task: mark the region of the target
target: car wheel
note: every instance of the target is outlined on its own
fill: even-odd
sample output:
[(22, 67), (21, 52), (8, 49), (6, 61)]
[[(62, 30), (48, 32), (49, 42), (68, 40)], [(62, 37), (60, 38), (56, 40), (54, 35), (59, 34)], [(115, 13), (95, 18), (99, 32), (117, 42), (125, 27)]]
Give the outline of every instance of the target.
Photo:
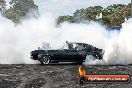
[(41, 59), (40, 63), (43, 64), (49, 64), (50, 62), (50, 57), (46, 56), (43, 56)]

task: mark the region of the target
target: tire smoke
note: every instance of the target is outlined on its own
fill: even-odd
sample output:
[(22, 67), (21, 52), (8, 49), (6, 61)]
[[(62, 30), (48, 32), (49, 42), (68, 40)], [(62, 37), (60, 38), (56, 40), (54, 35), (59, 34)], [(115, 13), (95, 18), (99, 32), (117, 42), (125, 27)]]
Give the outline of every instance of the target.
[(132, 63), (131, 55), (132, 51), (132, 46), (131, 48), (132, 42), (132, 34), (131, 36), (132, 30), (132, 21), (123, 24), (123, 28), (121, 29), (120, 33), (114, 32), (113, 31), (109, 32), (105, 29), (105, 27), (98, 23), (92, 21), (86, 24), (80, 23), (64, 23), (57, 27), (56, 26), (55, 19), (51, 16), (53, 15), (45, 14), (47, 15), (42, 15), (37, 19), (32, 18), (32, 19), (22, 21), (22, 23), (18, 25), (16, 25), (12, 22), (4, 17), (0, 16), (0, 64), (31, 64), (38, 63), (33, 61), (30, 58), (30, 52), (33, 50), (37, 49), (37, 48), (42, 42), (46, 42), (50, 43), (50, 47), (53, 49), (57, 49), (60, 48), (65, 41), (76, 42), (82, 42), (90, 44), (94, 46), (105, 50), (105, 53), (102, 61), (95, 60), (86, 60), (85, 64), (96, 64), (128, 64)]
[(108, 32), (108, 37), (105, 41), (105, 45), (104, 48), (105, 52), (103, 58), (103, 60), (97, 60), (97, 59), (95, 60), (88, 57), (86, 57), (86, 61), (84, 63), (86, 66), (87, 64), (94, 65), (98, 65), (96, 64), (103, 65), (114, 65), (118, 64), (123, 65), (132, 64), (132, 45), (131, 47), (132, 43), (132, 34), (131, 36), (132, 30), (132, 19), (130, 19), (126, 22), (128, 23), (123, 23), (122, 25), (122, 29), (119, 31), (115, 30), (111, 31)]
[(108, 64), (126, 64), (124, 65), (128, 64), (132, 64), (132, 53), (131, 55), (132, 51), (132, 45), (131, 47), (132, 43), (132, 34), (131, 36), (132, 28), (132, 19), (130, 19), (126, 22), (128, 23), (123, 23), (122, 25), (122, 29), (121, 29), (119, 34), (118, 35), (114, 35), (114, 33), (111, 39), (110, 38), (107, 44), (105, 49), (105, 53), (103, 58), (107, 65)]

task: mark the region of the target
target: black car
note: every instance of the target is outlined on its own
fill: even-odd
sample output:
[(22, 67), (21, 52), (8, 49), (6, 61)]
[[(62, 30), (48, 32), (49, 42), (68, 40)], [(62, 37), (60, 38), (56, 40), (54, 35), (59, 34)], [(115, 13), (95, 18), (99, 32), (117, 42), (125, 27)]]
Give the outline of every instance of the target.
[(83, 63), (81, 62), (85, 61), (85, 59), (87, 55), (91, 55), (96, 58), (98, 59), (102, 59), (103, 55), (103, 50), (101, 49), (97, 49), (99, 48), (94, 47), (91, 45), (83, 43), (70, 42), (66, 42), (66, 45), (65, 43), (62, 49), (54, 50), (35, 50), (31, 52), (31, 59), (40, 61), (41, 64), (57, 63), (62, 62), (72, 62)]

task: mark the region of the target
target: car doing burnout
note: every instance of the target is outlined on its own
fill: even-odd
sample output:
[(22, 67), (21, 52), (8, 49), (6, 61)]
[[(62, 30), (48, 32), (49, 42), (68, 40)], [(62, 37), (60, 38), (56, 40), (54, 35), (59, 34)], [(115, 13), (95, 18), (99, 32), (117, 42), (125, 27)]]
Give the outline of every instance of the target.
[(91, 55), (97, 59), (102, 59), (103, 55), (103, 53), (104, 53), (102, 49), (97, 49), (99, 48), (94, 47), (91, 45), (83, 43), (70, 42), (66, 42), (66, 44), (64, 44), (63, 48), (55, 50), (45, 50), (41, 49), (35, 50), (31, 52), (31, 59), (40, 61), (41, 64), (57, 63), (62, 62), (75, 62), (80, 63), (84, 62), (87, 55)]

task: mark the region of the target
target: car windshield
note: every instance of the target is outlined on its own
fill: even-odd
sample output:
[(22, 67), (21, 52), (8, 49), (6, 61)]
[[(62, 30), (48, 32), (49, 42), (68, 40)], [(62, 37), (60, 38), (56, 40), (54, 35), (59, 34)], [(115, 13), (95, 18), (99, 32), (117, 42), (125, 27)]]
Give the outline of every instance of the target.
[(76, 45), (75, 49), (78, 50), (80, 50), (85, 49), (83, 45), (81, 44), (76, 44)]

